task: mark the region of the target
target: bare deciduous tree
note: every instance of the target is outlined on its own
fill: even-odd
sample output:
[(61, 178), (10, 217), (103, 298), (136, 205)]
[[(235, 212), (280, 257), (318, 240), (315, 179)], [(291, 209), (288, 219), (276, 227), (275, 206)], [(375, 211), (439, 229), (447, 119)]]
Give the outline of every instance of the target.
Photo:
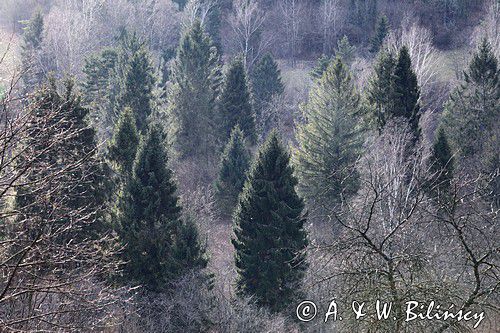
[(232, 28), (234, 35), (234, 41), (237, 45), (238, 52), (242, 54), (244, 63), (247, 69), (251, 68), (255, 61), (259, 58), (269, 42), (266, 38), (262, 36), (262, 28), (266, 18), (265, 14), (260, 9), (257, 1), (253, 0), (235, 0), (233, 4), (233, 12), (229, 18), (229, 22)]
[(414, 22), (407, 16), (403, 21), (400, 29), (391, 32), (387, 38), (385, 44), (392, 51), (397, 53), (402, 46), (407, 46), (412, 61), (412, 65), (417, 77), (419, 85), (424, 95), (428, 93), (436, 79), (438, 60), (438, 52), (433, 45), (431, 32), (427, 29)]
[(342, 331), (368, 330), (395, 332), (413, 331), (426, 332), (442, 332), (451, 327), (458, 332), (467, 331), (473, 324), (436, 318), (431, 321), (405, 322), (408, 301), (416, 301), (423, 305), (434, 301), (442, 307), (455, 304), (453, 312), (473, 310), (490, 310), (490, 317), (498, 316), (498, 308), (494, 305), (498, 298), (500, 268), (498, 262), (498, 217), (498, 211), (493, 209), (485, 200), (480, 189), (484, 185), (477, 179), (466, 180), (466, 176), (457, 174), (450, 195), (439, 198), (431, 194), (434, 187), (439, 185), (434, 179), (427, 151), (423, 146), (412, 148), (410, 131), (401, 123), (396, 121), (387, 124), (382, 135), (375, 139), (360, 162), (361, 186), (358, 194), (354, 199), (344, 202), (340, 211), (331, 211), (331, 222), (340, 226), (340, 230), (328, 244), (317, 247), (323, 255), (314, 265), (317, 283), (332, 283), (336, 286), (335, 295), (341, 301), (350, 304), (354, 299), (366, 302), (366, 312), (375, 311), (376, 300), (392, 303), (392, 314), (398, 320), (378, 321), (374, 318), (367, 318), (361, 322), (346, 316), (338, 328)]
[(340, 0), (323, 0), (321, 6), (319, 7), (321, 18), (322, 29), (323, 37), (323, 54), (330, 54), (335, 46), (335, 42), (334, 38), (338, 31), (338, 27), (341, 22), (341, 9)]
[(305, 8), (304, 2), (297, 0), (283, 0), (278, 3), (283, 19), (286, 36), (286, 43), (288, 46), (289, 54), (293, 67), (295, 64), (297, 55), (298, 55), (300, 40), (300, 36), (302, 25), (305, 16), (304, 14)]
[(485, 7), (485, 16), (482, 21), (480, 25), (476, 28), (472, 37), (471, 43), (473, 48), (476, 48), (482, 38), (487, 38), (491, 45), (495, 55), (500, 60), (500, 2), (496, 0), (491, 0), (486, 2)]

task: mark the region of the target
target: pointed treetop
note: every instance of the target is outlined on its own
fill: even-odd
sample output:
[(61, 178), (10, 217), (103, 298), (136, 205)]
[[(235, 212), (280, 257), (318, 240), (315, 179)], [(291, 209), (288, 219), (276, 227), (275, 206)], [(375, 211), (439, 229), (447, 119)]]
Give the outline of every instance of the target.
[(23, 39), (25, 44), (24, 47), (37, 49), (40, 45), (43, 37), (44, 21), (43, 15), (41, 9), (37, 9), (29, 20), (21, 22), (26, 25), (23, 29), (24, 31), (23, 35)]
[(109, 148), (109, 156), (110, 160), (116, 163), (120, 173), (130, 175), (132, 171), (132, 168), (140, 138), (140, 137), (135, 124), (135, 118), (130, 108), (125, 108), (121, 113), (115, 128), (113, 136)]
[(246, 71), (241, 57), (236, 57), (230, 64), (226, 75), (224, 85), (220, 99), (222, 121), (225, 122), (222, 135), (224, 135), (224, 142), (228, 138), (233, 127), (237, 125), (242, 129), (244, 134), (253, 142), (256, 138), (255, 123), (255, 119), (251, 103), (249, 89), (246, 75)]
[(493, 53), (492, 48), (490, 44), (486, 38), (483, 38), (478, 48), (478, 51), (474, 55), (472, 60), (469, 65), (469, 71), (465, 73), (466, 80), (469, 81), (471, 80), (477, 83), (488, 81), (492, 80), (498, 82), (499, 73), (498, 64), (498, 60)]
[(351, 64), (351, 63), (354, 59), (355, 54), (356, 50), (356, 47), (352, 45), (351, 44), (347, 36), (345, 35), (344, 34), (343, 38), (338, 41), (337, 47), (336, 56), (341, 58), (345, 64)]

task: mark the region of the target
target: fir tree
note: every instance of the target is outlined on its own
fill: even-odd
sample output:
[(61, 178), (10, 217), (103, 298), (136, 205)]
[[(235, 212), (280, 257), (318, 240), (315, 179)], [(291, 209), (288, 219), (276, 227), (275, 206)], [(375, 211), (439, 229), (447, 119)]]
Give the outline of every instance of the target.
[(30, 19), (22, 22), (25, 26), (23, 29), (23, 43), (21, 46), (21, 59), (23, 71), (23, 79), (26, 90), (32, 89), (43, 82), (45, 74), (40, 64), (43, 60), (42, 47), (44, 24), (44, 20), (42, 12), (38, 8)]
[[(59, 180), (69, 185), (48, 190), (52, 184), (47, 184), (43, 189), (51, 194), (52, 198), (46, 198), (49, 205), (57, 203), (61, 208), (79, 212), (82, 217), (89, 213), (97, 220), (92, 223), (86, 223), (83, 230), (77, 235), (67, 235), (68, 239), (72, 237), (99, 237), (100, 233), (104, 231), (100, 211), (108, 197), (110, 186), (107, 180), (107, 168), (98, 155), (94, 129), (88, 125), (87, 121), (89, 110), (83, 107), (79, 96), (74, 89), (74, 82), (69, 80), (64, 83), (64, 93), (59, 93), (55, 81), (51, 80), (48, 86), (44, 87), (37, 95), (35, 104), (37, 108), (36, 113), (41, 122), (39, 127), (36, 119), (33, 132), (27, 144), (35, 157), (30, 166), (32, 171), (29, 175), (26, 184), (31, 182), (35, 184), (49, 172), (62, 172)], [(43, 220), (51, 218), (45, 214), (50, 214), (52, 207), (45, 207), (37, 205), (38, 190), (28, 186), (18, 191), (15, 204), (17, 208), (22, 214)], [(65, 141), (58, 141), (54, 139), (61, 133), (68, 133)], [(70, 172), (64, 171), (67, 166), (75, 166)], [(60, 223), (69, 223), (66, 219)]]
[[(91, 118), (97, 129), (102, 141), (110, 139), (113, 133), (114, 125), (119, 115), (124, 108), (132, 105), (124, 105), (124, 102), (130, 103), (134, 98), (133, 88), (127, 83), (127, 77), (130, 72), (132, 61), (137, 53), (145, 51), (145, 46), (139, 39), (136, 34), (129, 34), (126, 30), (122, 30), (117, 40), (119, 42), (117, 47), (104, 49), (101, 53), (92, 56), (86, 59), (83, 71), (85, 75), (83, 86), (85, 104), (93, 111)], [(151, 85), (146, 82), (144, 86), (141, 85), (140, 93), (136, 97), (137, 101), (144, 100), (144, 88), (148, 89)], [(147, 112), (150, 107), (147, 102), (144, 106)], [(130, 100), (123, 100), (126, 95), (132, 99)], [(134, 117), (138, 117), (133, 109)], [(148, 72), (147, 77), (153, 73)]]
[(389, 26), (387, 17), (385, 15), (381, 15), (377, 21), (376, 27), (375, 29), (375, 33), (371, 40), (371, 43), (370, 52), (375, 53), (379, 52), (380, 49), (389, 31)]
[(161, 56), (161, 62), (160, 66), (161, 74), (161, 84), (164, 88), (165, 87), (167, 83), (171, 78), (171, 60), (174, 59), (176, 52), (174, 48), (167, 48), (162, 51)]
[(443, 115), (443, 125), (450, 139), (451, 146), (461, 158), (459, 162), (465, 161), (464, 165), (473, 172), (479, 172), (483, 179), (487, 180), (487, 186), (490, 192), (488, 195), (494, 205), (499, 206), (500, 199), (500, 174), (497, 162), (500, 160), (499, 151), (498, 125), (500, 121), (500, 72), (497, 59), (492, 51), (491, 46), (487, 40), (483, 39), (480, 44), (470, 63), (468, 68), (464, 73), (464, 82), (451, 94)]
[(241, 59), (237, 58), (231, 62), (230, 66), (226, 75), (224, 84), (220, 99), (220, 114), (222, 127), (221, 134), (224, 141), (228, 138), (234, 126), (238, 125), (249, 139), (254, 142), (256, 137), (255, 124), (255, 120), (250, 99), (250, 95), (246, 78), (245, 69)]
[(172, 81), (173, 85), (169, 97), (171, 112), (176, 119), (178, 128), (176, 140), (182, 158), (197, 156), (208, 162), (216, 149), (217, 129), (215, 107), (215, 100), (218, 94), (220, 69), (217, 52), (210, 39), (204, 32), (199, 21), (196, 21), (190, 29), (186, 31), (181, 41), (173, 67)]
[(272, 311), (281, 311), (294, 300), (299, 289), (306, 265), (304, 261), (304, 251), (307, 245), (306, 233), (304, 229), (305, 217), (303, 211), (304, 207), (303, 200), (297, 195), (295, 188), (297, 181), (293, 174), (293, 170), (289, 163), (289, 155), (278, 139), (276, 132), (272, 132), (259, 151), (257, 160), (252, 167), (240, 198), (235, 214), (235, 223), (234, 230), (236, 238), (232, 242), (236, 250), (235, 258), (238, 275), (237, 289), (239, 294), (255, 297), (258, 304), (268, 307)]
[(498, 126), (500, 110), (500, 86), (498, 62), (492, 51), (489, 43), (484, 39), (479, 46), (470, 63), (468, 68), (464, 73), (464, 83), (456, 88), (445, 107), (443, 122), (453, 148), (463, 157), (479, 156), (485, 148), (485, 138), (493, 136), (494, 129)]
[(298, 147), (294, 155), (300, 182), (299, 189), (309, 203), (316, 208), (337, 203), (344, 197), (353, 194), (357, 188), (357, 178), (353, 166), (359, 155), (362, 142), (360, 134), (360, 99), (346, 67), (338, 57), (328, 68), (316, 87), (310, 93), (309, 100), (304, 109), (304, 115), (307, 121), (298, 127)]
[(329, 57), (323, 54), (320, 58), (319, 57), (315, 66), (310, 73), (311, 77), (315, 80), (320, 80), (323, 75), (332, 61), (333, 60)]
[(347, 36), (344, 35), (344, 37), (338, 41), (337, 45), (336, 56), (342, 59), (342, 60), (345, 64), (349, 65), (351, 64), (353, 60), (355, 55), (356, 47), (351, 45), (349, 40)]
[(100, 136), (103, 140), (109, 137), (111, 133), (113, 123), (115, 119), (115, 111), (119, 89), (116, 77), (116, 71), (118, 64), (118, 51), (114, 48), (109, 48), (104, 50), (99, 54), (91, 56), (85, 60), (83, 71), (85, 75), (82, 86), (83, 94), (83, 101), (93, 112), (91, 119), (93, 123), (98, 130)]
[(374, 68), (373, 76), (370, 78), (368, 88), (368, 100), (373, 111), (373, 116), (377, 129), (381, 132), (387, 121), (387, 119), (390, 115), (389, 113), (392, 108), (394, 82), (394, 69), (396, 64), (396, 60), (393, 55), (385, 50), (381, 50)]
[(441, 127), (438, 131), (436, 140), (432, 148), (432, 154), (430, 159), (431, 167), (431, 171), (433, 175), (433, 183), (434, 195), (442, 196), (449, 192), (451, 185), (451, 181), (453, 177), (454, 165), (454, 161), (450, 147), (444, 130)]
[(397, 61), (394, 70), (394, 76), (392, 94), (393, 94), (391, 103), (390, 116), (395, 117), (402, 117), (406, 118), (412, 129), (415, 135), (415, 139), (419, 139), (420, 133), (419, 123), (420, 117), (420, 111), (419, 100), (420, 92), (416, 75), (412, 69), (411, 60), (407, 47), (403, 46), (399, 52)]
[(204, 268), (206, 264), (203, 251), (197, 242), (196, 228), (184, 224), (181, 219), (181, 211), (172, 172), (167, 166), (167, 156), (164, 146), (164, 136), (160, 126), (153, 124), (140, 144), (134, 164), (132, 176), (127, 185), (121, 199), (119, 219), (120, 223), (119, 233), (125, 247), (124, 258), (127, 262), (124, 269), (124, 273), (129, 280), (141, 284), (148, 289), (158, 291), (167, 290), (172, 282), (187, 270)]
[(119, 172), (123, 175), (131, 176), (133, 163), (135, 159), (138, 143), (139, 145), (139, 134), (135, 124), (135, 120), (131, 108), (125, 108), (121, 114), (116, 126), (112, 140), (109, 147), (109, 159), (115, 163)]
[(242, 189), (246, 178), (246, 173), (248, 170), (250, 163), (250, 156), (248, 151), (245, 146), (243, 133), (237, 125), (232, 130), (231, 135), (222, 155), (220, 166), (219, 175), (216, 183), (216, 187), (220, 205), (225, 214), (229, 214), (233, 211), (237, 201), (238, 196)]
[(256, 118), (260, 119), (263, 109), (269, 106), (274, 97), (279, 96), (284, 92), (284, 86), (282, 81), (280, 69), (271, 54), (267, 54), (252, 68), (251, 78), (253, 98)]
[(120, 97), (120, 105), (122, 108), (129, 107), (131, 108), (136, 119), (136, 125), (139, 131), (143, 134), (147, 129), (147, 119), (152, 112), (154, 99), (153, 92), (156, 81), (153, 67), (148, 53), (143, 45), (140, 49), (133, 53), (127, 66), (125, 72), (124, 81)]

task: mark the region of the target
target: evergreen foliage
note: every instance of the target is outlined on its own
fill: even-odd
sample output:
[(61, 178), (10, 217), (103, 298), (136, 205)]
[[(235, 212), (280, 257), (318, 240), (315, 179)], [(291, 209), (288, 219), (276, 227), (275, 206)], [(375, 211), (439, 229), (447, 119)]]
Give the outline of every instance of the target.
[(434, 187), (436, 190), (434, 194), (440, 195), (444, 195), (449, 192), (451, 185), (451, 180), (453, 179), (454, 163), (454, 159), (444, 130), (441, 127), (438, 131), (436, 140), (432, 148), (432, 153), (430, 161), (431, 163), (431, 171), (434, 176)]
[(231, 214), (237, 202), (238, 196), (242, 189), (246, 178), (246, 172), (248, 171), (250, 164), (250, 156), (248, 151), (245, 146), (244, 135), (237, 124), (233, 129), (227, 144), (222, 155), (218, 178), (216, 183), (216, 187), (220, 205), (225, 214)]
[(284, 85), (282, 81), (280, 69), (271, 54), (266, 54), (252, 69), (251, 78), (251, 82), (256, 119), (260, 119), (264, 108), (268, 107), (274, 97), (279, 96), (284, 93)]
[(359, 155), (362, 142), (360, 130), (360, 99), (346, 67), (338, 57), (328, 68), (316, 87), (310, 92), (309, 101), (305, 106), (304, 113), (306, 120), (305, 124), (299, 125), (297, 133), (298, 147), (294, 155), (295, 163), (300, 182), (299, 188), (309, 204), (316, 207), (326, 205), (330, 207), (342, 199), (354, 193), (357, 189), (357, 177), (354, 171), (354, 164)]
[(345, 64), (350, 65), (354, 59), (355, 54), (356, 50), (356, 47), (352, 45), (351, 44), (347, 36), (344, 35), (344, 37), (338, 41), (337, 45), (336, 56), (342, 59), (342, 60)]
[(119, 53), (116, 48), (108, 48), (97, 54), (85, 59), (85, 63), (82, 71), (85, 75), (82, 86), (85, 105), (89, 106), (93, 111), (91, 120), (97, 129), (101, 131), (100, 135), (103, 138), (109, 137), (111, 133), (111, 124), (113, 124), (115, 119), (115, 110), (117, 107), (117, 98), (119, 91), (117, 72)]
[(41, 84), (44, 80), (45, 75), (43, 69), (40, 64), (43, 60), (42, 47), (44, 24), (44, 20), (42, 12), (38, 8), (29, 20), (21, 22), (26, 26), (23, 29), (23, 42), (21, 46), (21, 62), (23, 73), (24, 71), (23, 78), (25, 89), (32, 89)]
[(461, 161), (466, 161), (466, 167), (472, 168), (474, 172), (479, 171), (486, 180), (490, 192), (488, 196), (496, 207), (500, 206), (500, 174), (498, 164), (500, 157), (500, 144), (498, 126), (500, 122), (500, 86), (498, 60), (495, 56), (488, 41), (484, 38), (480, 44), (470, 63), (468, 68), (464, 73), (464, 82), (453, 91), (445, 107), (443, 118), (443, 125), (449, 135), (452, 148), (461, 157)]
[(204, 32), (198, 20), (188, 29), (182, 38), (173, 67), (172, 81), (173, 85), (169, 95), (169, 100), (172, 114), (176, 119), (178, 128), (176, 140), (182, 158), (193, 156), (204, 157), (207, 161), (216, 149), (217, 130), (215, 106), (215, 100), (217, 96), (220, 83), (220, 68), (217, 52), (209, 36)]
[(412, 69), (411, 60), (407, 47), (405, 45), (400, 49), (394, 70), (394, 76), (390, 114), (393, 117), (402, 117), (406, 118), (415, 134), (415, 139), (419, 139), (420, 133), (419, 123), (420, 117), (420, 107), (419, 102), (420, 92), (416, 75)]
[(320, 58), (319, 57), (315, 66), (310, 73), (311, 77), (315, 80), (320, 80), (323, 75), (332, 61), (333, 60), (329, 57), (323, 54)]
[(297, 195), (295, 188), (297, 181), (293, 174), (293, 170), (289, 163), (289, 156), (274, 131), (259, 150), (258, 157), (252, 167), (239, 200), (234, 219), (234, 230), (236, 238), (232, 242), (236, 250), (235, 258), (238, 275), (237, 287), (239, 295), (254, 296), (258, 304), (268, 307), (272, 311), (281, 311), (289, 305), (297, 295), (306, 266), (304, 251), (307, 245), (307, 237), (304, 229), (305, 217), (303, 211), (304, 207), (303, 200)]
[(390, 115), (389, 113), (392, 108), (393, 97), (394, 79), (394, 69), (396, 64), (396, 60), (392, 54), (385, 50), (381, 50), (374, 67), (374, 74), (370, 79), (368, 85), (368, 99), (373, 111), (373, 117), (380, 134)]
[(115, 163), (119, 172), (123, 175), (131, 176), (132, 168), (140, 138), (135, 123), (135, 119), (131, 109), (127, 107), (121, 113), (114, 131), (113, 137), (109, 147), (109, 159)]
[(140, 133), (144, 133), (147, 129), (147, 120), (153, 109), (153, 103), (154, 99), (153, 92), (156, 82), (155, 73), (148, 52), (142, 44), (141, 47), (135, 52), (131, 56), (125, 70), (124, 80), (119, 101), (120, 108), (130, 107), (136, 119), (136, 125)]
[(220, 114), (222, 127), (221, 134), (224, 142), (230, 135), (231, 131), (236, 125), (240, 127), (245, 135), (253, 142), (256, 140), (255, 119), (252, 108), (247, 80), (243, 62), (239, 57), (231, 62), (227, 73), (220, 98)]
[(386, 37), (389, 31), (389, 26), (387, 16), (383, 15), (378, 18), (375, 30), (374, 36), (372, 37), (371, 42), (370, 52), (375, 53), (379, 52), (380, 48), (381, 48)]
[[(64, 92), (60, 94), (53, 79), (48, 85), (38, 92), (34, 103), (37, 107), (36, 113), (40, 120), (40, 124), (35, 120), (34, 128), (26, 145), (26, 155), (30, 154), (37, 157), (30, 164), (31, 171), (27, 177), (26, 184), (34, 183), (34, 189), (29, 186), (21, 187), (17, 193), (15, 201), (16, 208), (24, 216), (34, 219), (49, 220), (51, 210), (56, 208), (38, 205), (37, 197), (42, 190), (37, 188), (37, 182), (51, 172), (61, 172), (69, 165), (77, 166), (70, 172), (61, 173), (65, 183), (72, 186), (58, 187), (50, 190), (52, 197), (53, 203), (57, 201), (61, 209), (65, 209), (78, 211), (81, 216), (98, 212), (107, 199), (110, 188), (107, 179), (107, 168), (97, 154), (97, 146), (94, 129), (89, 126), (87, 122), (89, 110), (82, 106), (80, 97), (75, 93), (73, 81), (69, 80), (64, 83)], [(72, 237), (95, 237), (104, 229), (99, 219), (96, 223), (85, 224), (85, 229), (78, 235), (68, 235), (68, 240)], [(53, 141), (61, 132), (70, 133), (64, 141)], [(70, 223), (66, 219), (60, 223)], [(49, 188), (52, 184), (46, 184)], [(47, 118), (50, 123), (46, 123)]]
[(485, 38), (479, 46), (470, 63), (468, 68), (464, 73), (464, 83), (455, 89), (445, 107), (443, 122), (453, 148), (463, 157), (479, 156), (483, 152), (487, 138), (492, 137), (495, 127), (499, 125), (500, 103), (500, 87), (498, 61), (492, 52), (490, 44)]
[(140, 144), (134, 164), (132, 175), (121, 198), (119, 218), (120, 223), (119, 231), (122, 241), (125, 246), (124, 257), (127, 263), (124, 268), (126, 278), (142, 285), (147, 289), (156, 291), (167, 290), (171, 282), (190, 269), (200, 269), (205, 267), (207, 262), (204, 256), (204, 252), (197, 240), (196, 228), (189, 224), (185, 224), (181, 219), (181, 211), (172, 172), (167, 166), (167, 154), (164, 147), (164, 135), (159, 125), (152, 125)]

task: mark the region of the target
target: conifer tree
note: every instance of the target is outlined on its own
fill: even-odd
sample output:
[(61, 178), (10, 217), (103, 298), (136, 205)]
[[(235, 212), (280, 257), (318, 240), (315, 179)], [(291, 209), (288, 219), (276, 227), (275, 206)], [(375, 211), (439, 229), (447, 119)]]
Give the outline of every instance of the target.
[(281, 76), (281, 72), (276, 62), (271, 54), (266, 54), (252, 69), (251, 78), (253, 98), (256, 117), (258, 120), (262, 114), (262, 110), (267, 107), (274, 97), (281, 95), (284, 91), (284, 87)]
[(23, 43), (21, 46), (21, 59), (23, 72), (23, 79), (26, 90), (32, 89), (43, 82), (44, 78), (44, 72), (39, 63), (43, 60), (42, 47), (44, 24), (44, 20), (42, 12), (38, 8), (29, 20), (21, 22), (25, 24), (23, 35)]
[(237, 202), (237, 198), (243, 187), (246, 177), (246, 172), (248, 171), (250, 163), (250, 156), (248, 151), (245, 146), (244, 135), (237, 124), (233, 129), (227, 144), (222, 155), (220, 166), (219, 175), (216, 184), (217, 193), (222, 210), (227, 214), (231, 214)]
[(148, 53), (143, 44), (140, 49), (133, 53), (125, 70), (124, 82), (121, 90), (120, 101), (121, 108), (130, 107), (136, 119), (136, 125), (140, 133), (144, 133), (147, 129), (147, 119), (152, 112), (154, 99), (153, 92), (156, 81), (153, 67)]
[(357, 178), (353, 166), (359, 155), (362, 142), (360, 131), (360, 99), (346, 67), (338, 57), (328, 68), (316, 87), (310, 93), (309, 100), (304, 109), (304, 115), (307, 121), (298, 127), (298, 147), (294, 154), (294, 158), (300, 183), (299, 189), (310, 205), (316, 208), (320, 208), (325, 205), (331, 206), (339, 201), (344, 197), (354, 193), (357, 188)]
[(370, 78), (368, 86), (368, 100), (373, 111), (373, 116), (377, 129), (381, 132), (387, 121), (390, 115), (389, 113), (392, 108), (394, 82), (394, 69), (396, 64), (396, 60), (392, 54), (385, 50), (381, 50), (374, 68), (373, 76)]
[(215, 150), (218, 129), (215, 108), (215, 100), (217, 96), (220, 83), (220, 70), (219, 61), (216, 49), (213, 45), (211, 39), (204, 32), (199, 21), (196, 21), (188, 31), (182, 37), (172, 71), (172, 78), (173, 86), (169, 95), (169, 100), (172, 114), (176, 119), (178, 127), (176, 141), (182, 158), (195, 156), (204, 157), (205, 161), (209, 160)]
[[(130, 72), (133, 58), (139, 59), (142, 56), (135, 56), (142, 52), (146, 52), (144, 43), (139, 40), (136, 34), (130, 34), (124, 29), (117, 38), (118, 42), (118, 47), (104, 49), (101, 53), (92, 56), (86, 59), (83, 71), (85, 75), (83, 86), (85, 104), (93, 111), (91, 118), (97, 129), (101, 139), (103, 141), (111, 138), (117, 118), (125, 107), (132, 107), (131, 103), (136, 104), (141, 101), (145, 102), (147, 95), (153, 96), (147, 92), (153, 86), (147, 81), (140, 85), (139, 93), (135, 97), (131, 82), (127, 83), (129, 73), (131, 79), (135, 80), (134, 75)], [(138, 109), (148, 112), (153, 101), (150, 101)], [(136, 71), (139, 77), (144, 74), (149, 79), (154, 73), (149, 69), (141, 74)], [(132, 110), (136, 118), (135, 110)]]
[(378, 18), (376, 26), (374, 35), (371, 40), (371, 43), (370, 52), (375, 53), (379, 52), (380, 49), (389, 31), (389, 26), (387, 16), (383, 15)]
[(444, 195), (449, 192), (454, 169), (454, 161), (451, 150), (444, 129), (440, 128), (438, 131), (436, 140), (432, 148), (432, 154), (430, 159), (431, 167), (431, 171), (434, 177), (433, 181), (435, 190), (434, 195)]
[(234, 219), (234, 230), (236, 238), (231, 241), (236, 249), (235, 260), (238, 273), (237, 290), (240, 295), (254, 296), (258, 304), (268, 307), (272, 311), (281, 311), (289, 305), (297, 295), (306, 265), (304, 261), (305, 257), (304, 251), (307, 245), (307, 237), (304, 228), (305, 221), (303, 200), (297, 195), (295, 188), (297, 181), (290, 166), (289, 155), (277, 137), (276, 132), (272, 132), (259, 151), (257, 159), (252, 167), (239, 200)]
[(414, 133), (416, 139), (418, 139), (420, 135), (419, 123), (420, 117), (420, 109), (419, 100), (420, 92), (416, 75), (412, 69), (411, 60), (407, 47), (405, 45), (400, 49), (394, 70), (394, 77), (392, 93), (393, 93), (391, 104), (390, 115), (393, 117), (403, 117), (407, 119)]
[(455, 89), (445, 107), (443, 122), (453, 148), (463, 157), (479, 156), (485, 148), (486, 138), (493, 136), (494, 130), (498, 125), (500, 110), (500, 86), (498, 61), (492, 52), (490, 44), (485, 38), (479, 46), (470, 63), (468, 68), (464, 73), (464, 83)]
[[(64, 181), (72, 186), (57, 187), (49, 192), (62, 208), (77, 211), (83, 216), (90, 214), (97, 218), (95, 223), (87, 223), (79, 235), (68, 235), (68, 237), (96, 237), (103, 231), (101, 216), (95, 216), (107, 199), (110, 188), (107, 178), (107, 168), (98, 155), (94, 129), (88, 125), (87, 121), (89, 110), (83, 107), (79, 96), (74, 89), (74, 82), (69, 80), (64, 83), (64, 91), (59, 93), (54, 79), (36, 95), (37, 115), (42, 122), (40, 129), (36, 126), (32, 133), (34, 138), (27, 143), (29, 150), (33, 150), (37, 158), (32, 161), (30, 167), (33, 171), (28, 177), (35, 177), (26, 181), (28, 183), (41, 179), (49, 172), (63, 171), (69, 165), (76, 166), (69, 172), (64, 172)], [(51, 210), (37, 205), (36, 197), (38, 193), (27, 186), (17, 193), (15, 205), (19, 211), (33, 218), (48, 219), (46, 212)], [(54, 141), (54, 137), (62, 133), (68, 133), (65, 141)], [(45, 119), (50, 119), (50, 124), (44, 123)], [(40, 155), (36, 155), (40, 152), (46, 152)]]
[(344, 37), (338, 41), (337, 45), (336, 56), (342, 59), (342, 60), (346, 65), (350, 65), (354, 59), (356, 48), (355, 46), (351, 45), (350, 41), (346, 35), (344, 35)]
[(333, 60), (329, 57), (323, 54), (320, 58), (319, 57), (315, 66), (310, 73), (311, 77), (315, 80), (320, 80), (323, 75), (332, 61)]
[(131, 176), (132, 168), (140, 138), (135, 123), (135, 119), (131, 109), (126, 107), (120, 115), (109, 148), (109, 159), (115, 163), (116, 163), (118, 171), (123, 175)]
[(255, 124), (255, 120), (250, 99), (250, 95), (244, 65), (240, 58), (236, 58), (231, 63), (227, 72), (220, 98), (220, 114), (222, 127), (221, 132), (222, 138), (225, 142), (230, 135), (232, 129), (237, 125), (241, 128), (244, 134), (254, 143), (256, 137)]
[(122, 241), (125, 246), (124, 257), (127, 263), (124, 268), (125, 276), (131, 281), (139, 283), (149, 290), (159, 291), (169, 289), (169, 284), (187, 270), (204, 268), (206, 264), (203, 251), (197, 242), (196, 227), (185, 225), (181, 218), (181, 211), (172, 172), (167, 166), (167, 156), (164, 146), (164, 135), (159, 125), (152, 125), (146, 135), (141, 141), (134, 164), (132, 175), (121, 198), (119, 218), (120, 224), (119, 231)]

